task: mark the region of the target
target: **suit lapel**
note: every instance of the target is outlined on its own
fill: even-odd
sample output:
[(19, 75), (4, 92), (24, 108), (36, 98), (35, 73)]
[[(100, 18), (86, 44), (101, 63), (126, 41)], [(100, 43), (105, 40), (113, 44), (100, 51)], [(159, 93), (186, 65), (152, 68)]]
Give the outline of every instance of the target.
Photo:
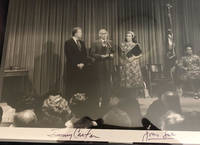
[[(74, 46), (76, 49), (76, 50), (80, 52), (78, 45), (76, 43), (72, 37), (71, 39), (72, 41)], [(81, 45), (81, 49), (82, 51), (82, 47)]]

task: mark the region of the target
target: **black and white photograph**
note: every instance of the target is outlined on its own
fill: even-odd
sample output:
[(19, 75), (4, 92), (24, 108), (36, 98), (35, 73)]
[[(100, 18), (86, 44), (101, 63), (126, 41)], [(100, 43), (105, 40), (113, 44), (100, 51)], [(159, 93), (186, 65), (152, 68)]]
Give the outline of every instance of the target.
[(200, 131), (200, 21), (199, 17), (200, 11), (200, 0), (195, 0), (0, 0), (0, 72), (0, 127), (17, 128), (68, 128), (101, 129), (140, 130)]

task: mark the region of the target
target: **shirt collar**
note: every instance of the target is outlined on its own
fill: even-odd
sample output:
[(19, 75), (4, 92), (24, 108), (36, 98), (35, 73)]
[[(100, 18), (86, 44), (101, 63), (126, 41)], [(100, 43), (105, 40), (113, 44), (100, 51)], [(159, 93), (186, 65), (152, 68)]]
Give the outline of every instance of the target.
[(76, 44), (78, 40), (77, 39), (77, 38), (73, 36), (72, 38), (75, 42)]

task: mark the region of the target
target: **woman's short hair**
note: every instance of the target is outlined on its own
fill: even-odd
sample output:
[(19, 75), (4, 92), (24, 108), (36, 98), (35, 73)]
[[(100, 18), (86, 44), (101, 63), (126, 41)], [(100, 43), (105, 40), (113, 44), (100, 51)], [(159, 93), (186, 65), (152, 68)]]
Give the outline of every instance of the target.
[[(134, 43), (138, 43), (137, 42), (135, 33), (131, 31), (127, 31), (126, 35), (129, 34), (133, 35), (132, 36), (132, 40)], [(125, 37), (125, 42), (127, 42), (127, 39)]]
[(76, 36), (74, 35), (76, 34), (78, 30), (83, 30), (79, 27), (74, 27), (72, 31), (72, 36)]

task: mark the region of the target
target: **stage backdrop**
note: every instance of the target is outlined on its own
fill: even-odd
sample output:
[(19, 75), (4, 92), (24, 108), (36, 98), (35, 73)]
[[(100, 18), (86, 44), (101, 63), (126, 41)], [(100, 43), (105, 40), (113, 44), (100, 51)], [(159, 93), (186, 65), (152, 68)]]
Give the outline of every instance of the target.
[[(198, 20), (191, 15), (200, 11), (198, 9), (193, 9), (197, 7), (198, 0), (190, 0), (191, 3), (188, 6), (189, 0), (170, 1), (166, 0), (10, 0), (9, 7), (4, 48), (6, 52), (5, 68), (13, 65), (23, 67), (29, 69), (29, 78), (38, 94), (42, 94), (55, 87), (55, 86), (62, 90), (63, 85), (62, 80), (65, 60), (64, 53), (64, 42), (71, 37), (71, 31), (73, 27), (78, 26), (82, 27), (84, 32), (84, 39), (89, 50), (92, 41), (96, 40), (99, 28), (105, 28), (109, 31), (111, 39), (118, 45), (123, 41), (126, 30), (131, 30), (135, 32), (138, 42), (141, 43), (143, 54), (141, 61), (141, 66), (144, 66), (149, 63), (159, 63), (164, 64), (164, 60), (166, 47), (166, 30), (167, 18), (166, 3), (170, 2), (174, 6), (173, 13), (173, 17), (176, 34), (176, 39), (179, 55), (182, 51), (184, 43), (190, 41), (196, 45), (194, 46), (199, 46), (199, 32), (199, 22), (198, 25), (198, 31), (191, 31), (197, 29), (197, 22), (193, 23), (191, 19)], [(117, 65), (117, 53), (114, 60)]]

